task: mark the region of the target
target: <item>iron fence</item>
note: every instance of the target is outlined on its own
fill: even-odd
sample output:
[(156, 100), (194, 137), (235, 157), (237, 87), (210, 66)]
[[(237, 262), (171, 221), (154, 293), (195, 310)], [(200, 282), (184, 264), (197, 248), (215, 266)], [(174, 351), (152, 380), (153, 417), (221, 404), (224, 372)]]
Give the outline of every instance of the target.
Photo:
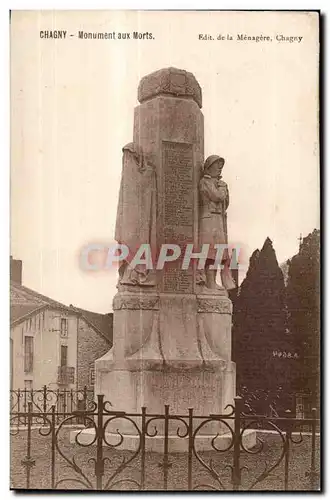
[[(173, 414), (166, 404), (163, 413), (148, 413), (144, 406), (139, 413), (130, 413), (113, 410), (110, 403), (105, 401), (103, 395), (98, 395), (96, 401), (87, 401), (85, 409), (73, 411), (70, 415), (57, 411), (56, 405), (45, 411), (36, 411), (32, 401), (27, 403), (27, 411), (11, 411), (12, 455), (12, 489), (39, 489), (140, 490), (200, 490), (285, 490), (298, 489), (319, 490), (319, 438), (316, 432), (317, 421), (315, 408), (311, 419), (294, 419), (289, 411), (284, 418), (274, 418), (246, 413), (243, 400), (237, 396), (233, 405), (227, 405), (224, 414), (197, 415), (191, 407), (186, 414)], [(294, 463), (299, 458), (294, 450), (303, 444), (303, 467)], [(83, 428), (70, 431), (68, 426), (79, 418)], [(300, 428), (308, 424), (312, 431), (307, 434), (301, 432)], [(256, 441), (249, 443), (248, 435), (257, 431)], [(20, 418), (26, 418), (27, 424), (23, 431), (19, 424)], [(24, 441), (16, 439), (24, 432)]]
[[(51, 389), (45, 385), (40, 389), (36, 390), (30, 389), (18, 389), (10, 391), (10, 412), (20, 413), (22, 415), (19, 420), (20, 425), (27, 425), (28, 419), (28, 406), (31, 402), (33, 413), (41, 413), (46, 414), (51, 411), (52, 407), (55, 406), (56, 423), (67, 416), (78, 410), (83, 410), (87, 408), (89, 402), (94, 400), (94, 391), (85, 386), (81, 389)], [(32, 422), (39, 423), (35, 416)]]

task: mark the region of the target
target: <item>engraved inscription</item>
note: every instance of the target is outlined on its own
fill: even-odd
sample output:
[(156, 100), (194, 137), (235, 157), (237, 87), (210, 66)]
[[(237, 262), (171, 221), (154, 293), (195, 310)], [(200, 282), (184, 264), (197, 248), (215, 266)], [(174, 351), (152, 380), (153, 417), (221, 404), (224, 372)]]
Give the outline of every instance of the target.
[[(182, 254), (186, 245), (193, 242), (194, 197), (193, 180), (193, 148), (192, 144), (163, 141), (163, 149), (162, 153), (163, 163), (164, 203), (163, 234), (163, 242), (179, 245), (182, 249)], [(166, 292), (189, 293), (193, 293), (193, 273), (192, 269), (185, 270), (181, 269), (182, 260), (178, 259), (175, 264), (165, 265), (163, 276), (163, 290)]]
[(164, 181), (165, 193), (164, 222), (165, 226), (169, 225), (188, 226), (192, 228), (193, 220), (193, 166), (192, 145), (188, 144), (169, 142), (163, 142)]
[(165, 268), (164, 279), (164, 291), (167, 292), (188, 293), (192, 293), (192, 286), (193, 278), (191, 269), (185, 270), (180, 269), (182, 268), (171, 267)]

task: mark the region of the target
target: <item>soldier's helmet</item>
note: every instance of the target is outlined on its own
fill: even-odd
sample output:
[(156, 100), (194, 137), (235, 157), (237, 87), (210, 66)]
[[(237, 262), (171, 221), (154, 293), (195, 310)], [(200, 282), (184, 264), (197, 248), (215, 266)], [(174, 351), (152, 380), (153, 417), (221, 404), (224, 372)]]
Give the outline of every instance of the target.
[(223, 167), (225, 162), (224, 158), (221, 157), (217, 155), (210, 155), (206, 160), (204, 164), (204, 168), (203, 169), (204, 173), (207, 173), (208, 169), (217, 161), (220, 161)]

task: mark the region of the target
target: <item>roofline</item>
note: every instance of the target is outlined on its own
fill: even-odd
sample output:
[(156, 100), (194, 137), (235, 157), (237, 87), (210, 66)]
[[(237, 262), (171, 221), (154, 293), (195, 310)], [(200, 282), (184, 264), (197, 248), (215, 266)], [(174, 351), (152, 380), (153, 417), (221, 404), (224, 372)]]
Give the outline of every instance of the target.
[(108, 337), (101, 331), (87, 318), (85, 314), (80, 311), (76, 310), (75, 306), (71, 306), (71, 310), (74, 310), (81, 318), (85, 320), (88, 325), (90, 326), (106, 340), (111, 344), (109, 337)]
[[(72, 305), (68, 306), (50, 298), (38, 292), (12, 280), (11, 279), (10, 284), (31, 293), (44, 300), (47, 304), (42, 304), (35, 309), (11, 322), (10, 323), (11, 326), (17, 325), (32, 315), (36, 314), (41, 311), (45, 309), (52, 309), (65, 311), (68, 313), (72, 313), (84, 319), (88, 325), (94, 329), (98, 333), (111, 345), (111, 341), (108, 336), (98, 329), (89, 319), (83, 312)], [(94, 312), (90, 311), (92, 314)]]
[(23, 321), (32, 315), (37, 314), (48, 306), (47, 304), (44, 304), (40, 306), (26, 314), (12, 321), (10, 321), (10, 325), (13, 326)]
[(42, 294), (26, 286), (12, 280), (10, 280), (10, 285), (12, 285), (31, 293), (36, 296), (40, 298), (46, 302), (50, 305), (55, 305), (59, 307), (70, 309), (70, 307), (62, 303)]
[(48, 309), (59, 310), (63, 310), (66, 312), (70, 312), (77, 316), (79, 316), (80, 315), (76, 311), (70, 310), (70, 308), (61, 306), (57, 306), (54, 304), (42, 304), (41, 306), (20, 317), (15, 320), (11, 321), (10, 324), (12, 326), (16, 325), (24, 321), (31, 316), (37, 314), (43, 310)]
[(111, 340), (102, 332), (87, 318), (82, 314), (81, 313), (81, 318), (85, 320), (86, 322), (87, 323), (99, 334), (110, 344), (108, 345), (112, 345)]
[(60, 305), (56, 307), (56, 304), (44, 304), (39, 307), (20, 317), (10, 322), (10, 326), (16, 326), (35, 314), (37, 314), (46, 309), (64, 310), (64, 311), (72, 314), (85, 320), (88, 325), (99, 334), (111, 345), (111, 340), (92, 323), (83, 313), (77, 310), (74, 306), (70, 307), (64, 306), (60, 306)]

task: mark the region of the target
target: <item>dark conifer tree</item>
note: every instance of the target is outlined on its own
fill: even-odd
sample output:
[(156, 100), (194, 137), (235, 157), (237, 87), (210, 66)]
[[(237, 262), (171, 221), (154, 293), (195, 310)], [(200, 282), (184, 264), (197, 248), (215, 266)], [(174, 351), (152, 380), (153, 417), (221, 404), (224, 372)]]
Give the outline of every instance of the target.
[(310, 406), (319, 407), (319, 384), (320, 362), (320, 230), (315, 230), (304, 238), (300, 246), (299, 253), (292, 258), (289, 265), (287, 291), (288, 325), (292, 340), (292, 343), (299, 354), (299, 369), (295, 383), (296, 390), (309, 396)]
[(248, 390), (250, 392), (257, 391), (267, 393), (272, 392), (276, 393), (281, 386), (285, 391), (286, 375), (282, 360), (274, 356), (275, 352), (288, 350), (286, 327), (285, 298), (285, 288), (283, 274), (278, 264), (271, 240), (267, 237), (261, 251), (257, 250), (252, 254), (247, 274), (241, 286), (240, 292), (234, 304), (233, 327), (234, 343), (233, 350), (236, 363), (238, 393)]

